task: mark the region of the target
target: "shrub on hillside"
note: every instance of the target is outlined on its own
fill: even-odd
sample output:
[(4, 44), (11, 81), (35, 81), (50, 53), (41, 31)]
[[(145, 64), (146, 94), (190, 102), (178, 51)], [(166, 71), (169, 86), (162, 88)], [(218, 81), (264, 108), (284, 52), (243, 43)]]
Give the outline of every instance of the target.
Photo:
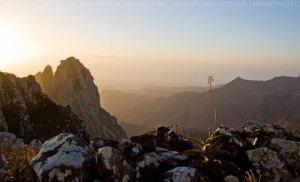
[(1, 152), (5, 157), (7, 164), (7, 169), (3, 175), (3, 181), (8, 182), (14, 182), (18, 181), (31, 182), (33, 181), (29, 165), (29, 161), (38, 153), (38, 151), (32, 147), (22, 148), (13, 146), (6, 144), (0, 144), (0, 150)]

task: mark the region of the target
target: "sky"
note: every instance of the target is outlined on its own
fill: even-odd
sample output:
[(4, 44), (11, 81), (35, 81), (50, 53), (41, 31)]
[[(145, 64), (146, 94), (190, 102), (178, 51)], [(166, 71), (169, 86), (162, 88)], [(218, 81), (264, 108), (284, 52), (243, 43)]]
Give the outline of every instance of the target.
[(289, 1), (285, 0), (267, 1), (242, 0), (238, 1), (230, 0), (225, 1), (217, 0), (187, 0), (181, 1), (175, 0), (75, 0), (0, 0), (0, 71), (11, 72), (21, 77), (38, 72), (49, 64), (55, 68), (61, 60), (71, 56), (78, 58), (92, 73), (97, 84), (128, 83), (162, 84), (175, 86), (194, 85), (207, 85), (207, 77), (213, 74), (216, 84), (226, 83), (238, 76), (246, 79), (257, 80), (266, 80), (276, 76), (300, 76), (300, 1)]

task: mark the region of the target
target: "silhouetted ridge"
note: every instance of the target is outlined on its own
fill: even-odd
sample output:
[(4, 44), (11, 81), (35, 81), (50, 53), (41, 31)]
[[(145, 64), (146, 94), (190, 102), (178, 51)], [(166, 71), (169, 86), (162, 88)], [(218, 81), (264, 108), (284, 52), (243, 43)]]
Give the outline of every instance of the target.
[(87, 134), (82, 120), (78, 118), (78, 116), (71, 111), (69, 107), (65, 107), (57, 105), (48, 98), (49, 97), (42, 92), (40, 86), (35, 80), (34, 76), (30, 76), (22, 78), (19, 78), (12, 74), (0, 72), (0, 132), (10, 132), (21, 138), (25, 139), (26, 143), (34, 139), (44, 140), (62, 132), (73, 132), (79, 134), (87, 139)]

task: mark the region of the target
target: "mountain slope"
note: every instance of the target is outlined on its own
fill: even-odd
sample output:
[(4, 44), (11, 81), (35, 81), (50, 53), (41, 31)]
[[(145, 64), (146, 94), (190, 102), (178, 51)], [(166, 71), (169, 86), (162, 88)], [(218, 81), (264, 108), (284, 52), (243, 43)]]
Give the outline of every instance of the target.
[[(244, 121), (251, 119), (281, 124), (287, 127), (294, 127), (300, 123), (300, 77), (278, 77), (267, 81), (251, 81), (238, 78), (220, 88), (214, 89), (213, 91), (217, 106), (217, 121), (216, 125), (223, 124), (233, 127), (240, 127)], [(149, 102), (145, 102), (136, 107), (132, 106), (127, 111), (127, 115), (122, 115), (121, 106), (126, 107), (126, 94), (119, 93), (118, 98), (122, 98), (113, 102), (116, 106), (111, 105), (111, 112), (117, 116), (122, 120), (135, 124), (151, 128), (160, 124), (169, 125), (179, 125), (180, 127), (205, 129), (213, 127), (214, 109), (212, 102), (210, 93), (206, 92), (200, 94), (195, 92), (183, 92), (169, 97), (153, 99)], [(102, 94), (103, 100), (110, 93)], [(133, 101), (129, 104), (133, 105)]]
[(151, 103), (157, 99), (150, 97), (136, 94), (132, 93), (123, 92), (115, 90), (108, 90), (104, 89), (101, 93), (101, 105), (110, 112), (118, 115), (118, 117), (119, 121), (123, 122), (124, 121), (128, 121), (125, 119), (129, 118), (131, 119), (135, 118), (134, 120), (139, 119), (137, 118), (142, 117), (138, 115), (140, 114), (135, 112), (138, 108), (142, 107), (142, 108), (146, 107), (147, 104)]
[(53, 73), (51, 66), (46, 66), (43, 72), (37, 73), (35, 77), (37, 81), (41, 86), (42, 90), (55, 102), (61, 105), (70, 105), (71, 109), (76, 113), (84, 120), (87, 130), (92, 137), (101, 137), (116, 140), (127, 136), (122, 129), (117, 123), (116, 117), (112, 116), (107, 112), (100, 106), (100, 97), (96, 86), (93, 81), (94, 80), (89, 70), (83, 66), (78, 59), (71, 57), (65, 60), (62, 60), (55, 73)]
[(153, 129), (143, 127), (143, 126), (136, 125), (123, 121), (121, 122), (120, 123), (120, 124), (122, 127), (126, 132), (128, 136), (128, 137), (137, 136), (142, 134), (153, 130)]
[[(161, 97), (168, 97), (175, 94), (190, 91), (200, 93), (202, 93), (209, 90), (209, 87), (191, 86), (177, 87), (173, 87), (155, 86), (148, 86), (150, 87), (145, 87), (141, 89), (123, 89), (119, 91), (130, 93), (133, 93), (139, 95), (145, 96), (158, 98)], [(222, 86), (220, 85), (219, 85), (213, 88), (218, 88)]]
[(71, 111), (70, 107), (65, 107), (57, 105), (49, 99), (47, 95), (43, 94), (39, 85), (35, 80), (33, 76), (23, 77), (25, 78), (19, 78), (12, 74), (0, 72), (0, 131), (13, 133), (27, 142), (29, 142), (34, 139), (45, 140), (58, 134), (64, 132), (68, 132), (77, 133), (84, 137), (88, 137), (82, 120), (78, 118), (78, 116)]

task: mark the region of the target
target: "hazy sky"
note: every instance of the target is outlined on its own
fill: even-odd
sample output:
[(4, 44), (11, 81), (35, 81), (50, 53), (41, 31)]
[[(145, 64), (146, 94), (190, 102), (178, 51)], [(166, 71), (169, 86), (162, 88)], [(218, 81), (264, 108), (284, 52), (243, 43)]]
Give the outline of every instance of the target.
[(181, 84), (205, 84), (208, 76), (213, 75), (217, 83), (225, 83), (238, 76), (248, 79), (268, 79), (278, 75), (300, 76), (300, 1), (277, 0), (273, 1), (238, 1), (164, 0), (142, 1), (110, 0), (51, 0), (33, 0), (0, 0), (0, 49), (0, 70), (14, 73), (19, 76), (24, 76), (41, 70), (48, 64), (56, 67), (61, 60), (73, 55), (90, 69), (96, 80), (105, 83), (109, 80), (138, 81)]

